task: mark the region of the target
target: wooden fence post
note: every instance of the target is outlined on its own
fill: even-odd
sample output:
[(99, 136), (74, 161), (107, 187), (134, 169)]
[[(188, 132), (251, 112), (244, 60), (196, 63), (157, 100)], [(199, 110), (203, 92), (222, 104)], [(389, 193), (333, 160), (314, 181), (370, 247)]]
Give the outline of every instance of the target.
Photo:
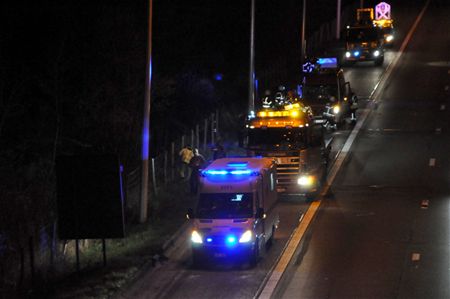
[(199, 124), (196, 124), (195, 131), (195, 148), (199, 149)]
[(203, 152), (206, 153), (207, 147), (207, 133), (208, 123), (208, 119), (205, 119), (204, 122), (204, 127), (203, 144)]
[(175, 174), (175, 142), (172, 142), (171, 145), (171, 180), (174, 180)]
[(214, 113), (212, 113), (211, 116), (211, 143), (213, 146), (215, 142), (214, 141), (214, 131), (215, 125), (214, 127), (214, 122), (215, 116), (214, 118)]
[(167, 175), (168, 159), (168, 154), (167, 150), (165, 151), (164, 152), (164, 166), (163, 164), (164, 169), (163, 173), (165, 174), (163, 176), (164, 180), (164, 186), (167, 182)]

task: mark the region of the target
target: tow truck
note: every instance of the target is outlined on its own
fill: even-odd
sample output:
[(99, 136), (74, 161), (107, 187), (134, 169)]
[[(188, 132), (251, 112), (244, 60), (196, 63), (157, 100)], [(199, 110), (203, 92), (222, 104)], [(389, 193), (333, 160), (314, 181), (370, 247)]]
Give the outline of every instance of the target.
[(381, 28), (373, 23), (373, 8), (362, 8), (357, 10), (357, 21), (352, 25), (347, 25), (345, 32), (345, 51), (343, 59), (345, 64), (352, 64), (361, 61), (373, 61), (376, 66), (382, 65), (384, 61), (384, 34)]
[(264, 108), (256, 112), (256, 115), (248, 120), (246, 126), (246, 137), (243, 144), (249, 155), (267, 157), (274, 159), (277, 165), (277, 189), (278, 193), (301, 195), (311, 200), (317, 195), (326, 177), (332, 138), (325, 138), (324, 127), (320, 124), (314, 124), (311, 109), (300, 102), (296, 102), (273, 108)]
[(386, 46), (392, 46), (394, 42), (395, 37), (394, 24), (393, 26), (394, 21), (391, 17), (391, 6), (385, 2), (381, 2), (375, 6), (375, 19), (373, 20), (373, 24), (381, 29), (383, 33), (384, 37), (384, 42)]
[(348, 118), (352, 122), (356, 122), (356, 113), (358, 106), (358, 100), (351, 88), (350, 82), (346, 81), (343, 70), (338, 66), (338, 59), (335, 57), (321, 57), (323, 58), (312, 59), (308, 62), (309, 66), (303, 68), (303, 77), (301, 86), (302, 94), (302, 102), (307, 106), (311, 107), (315, 123), (320, 123), (326, 126), (330, 125), (332, 127), (337, 128), (343, 125)]

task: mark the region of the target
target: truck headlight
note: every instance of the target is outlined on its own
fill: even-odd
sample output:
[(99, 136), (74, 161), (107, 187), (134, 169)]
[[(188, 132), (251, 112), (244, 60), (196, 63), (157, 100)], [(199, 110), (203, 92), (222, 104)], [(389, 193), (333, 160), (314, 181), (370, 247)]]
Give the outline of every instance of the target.
[(350, 58), (351, 54), (348, 50), (345, 54), (346, 59), (347, 58)]
[(305, 175), (298, 178), (298, 185), (303, 186), (311, 186), (313, 184), (314, 178), (314, 177), (309, 175)]
[(378, 57), (380, 55), (380, 51), (379, 50), (375, 50), (373, 54), (375, 56), (373, 57)]
[(191, 237), (191, 241), (194, 243), (200, 244), (203, 243), (202, 236), (195, 230), (193, 231), (192, 232)]
[(339, 105), (335, 105), (333, 108), (333, 112), (334, 114), (338, 114), (340, 112), (340, 108)]
[(252, 231), (250, 230), (246, 230), (248, 231), (245, 231), (242, 235), (239, 240), (239, 243), (247, 243), (251, 241), (252, 239)]
[(391, 42), (394, 38), (394, 36), (392, 35), (387, 35), (385, 39), (387, 43), (388, 42)]

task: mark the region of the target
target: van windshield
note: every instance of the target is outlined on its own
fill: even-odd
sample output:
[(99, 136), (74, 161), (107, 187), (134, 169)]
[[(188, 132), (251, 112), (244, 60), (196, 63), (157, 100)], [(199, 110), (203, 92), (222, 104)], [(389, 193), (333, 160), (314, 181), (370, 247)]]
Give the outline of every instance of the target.
[(253, 208), (252, 203), (253, 193), (202, 193), (199, 198), (199, 202), (197, 208), (197, 217), (205, 219), (221, 219), (244, 218), (251, 218), (253, 215)]

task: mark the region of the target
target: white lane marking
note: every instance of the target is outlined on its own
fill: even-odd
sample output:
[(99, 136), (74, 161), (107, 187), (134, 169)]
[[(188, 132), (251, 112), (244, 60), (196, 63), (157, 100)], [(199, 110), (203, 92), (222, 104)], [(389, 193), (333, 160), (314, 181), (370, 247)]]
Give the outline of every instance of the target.
[(448, 91), (449, 90), (449, 86), (447, 84), (444, 88), (445, 91)]
[(450, 74), (450, 70), (448, 70), (448, 74)]
[[(288, 241), (288, 244), (283, 252), (281, 257), (265, 278), (262, 284), (263, 288), (261, 292), (259, 288), (254, 298), (270, 299), (272, 296), (286, 268), (292, 257), (294, 252), (287, 250), (287, 247), (296, 249), (298, 246), (311, 220), (308, 220), (308, 225), (303, 226), (303, 220), (295, 230), (294, 234), (299, 233), (298, 239), (296, 237), (296, 242), (292, 239)], [(328, 191), (332, 182), (333, 182), (345, 159), (350, 148), (361, 128), (365, 122), (370, 112), (369, 110), (364, 109), (358, 121), (349, 136), (342, 149), (340, 154), (333, 165), (327, 177), (326, 183), (320, 195), (322, 198)], [(371, 94), (371, 99), (376, 100), (382, 88), (378, 89), (379, 85), (384, 86), (389, 79), (393, 70), (412, 36), (427, 7), (428, 7), (430, 0), (427, 1), (421, 11), (407, 35), (394, 59), (388, 65), (380, 80), (372, 91)], [(320, 199), (311, 204), (305, 216), (305, 221), (310, 218), (312, 219), (319, 208), (321, 204), (322, 200)], [(291, 247), (291, 242), (295, 243)]]
[(445, 104), (441, 104), (440, 106), (440, 110), (445, 110), (446, 109), (446, 105)]
[(420, 259), (420, 253), (412, 253), (411, 260), (414, 262), (418, 262)]
[(434, 167), (436, 163), (436, 159), (434, 158), (430, 158), (429, 162), (429, 166), (432, 167)]
[(441, 128), (436, 128), (435, 130), (436, 134), (440, 134), (442, 130)]
[(422, 200), (421, 205), (421, 209), (427, 209), (429, 205), (429, 200)]

